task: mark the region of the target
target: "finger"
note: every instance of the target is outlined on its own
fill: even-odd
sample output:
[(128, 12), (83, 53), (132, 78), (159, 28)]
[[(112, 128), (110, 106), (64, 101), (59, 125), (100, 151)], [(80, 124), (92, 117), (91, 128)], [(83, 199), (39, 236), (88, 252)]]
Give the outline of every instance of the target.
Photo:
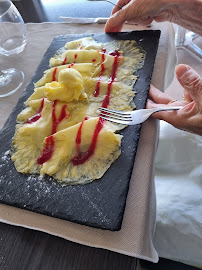
[[(146, 26), (152, 25), (151, 24), (153, 20), (152, 18), (148, 17), (143, 17), (139, 18), (127, 19), (127, 22), (130, 24)], [(124, 23), (120, 23), (119, 25), (113, 25), (113, 21), (111, 21), (112, 16), (107, 22), (105, 27), (105, 31), (106, 33), (113, 32), (120, 32), (122, 29), (126, 20), (124, 18)], [(117, 24), (117, 23), (116, 19), (114, 22)]]
[[(163, 120), (169, 123), (177, 128), (201, 135), (202, 135), (202, 114), (199, 112), (195, 102), (193, 100), (192, 102), (185, 105), (182, 109), (175, 111), (163, 111), (152, 114), (152, 117), (161, 120)], [(149, 104), (149, 107), (152, 108), (160, 107), (161, 105), (153, 103), (153, 104)], [(181, 101), (181, 105), (183, 105), (183, 101)], [(164, 105), (165, 107), (170, 106), (168, 105)], [(152, 101), (147, 102), (152, 103)]]
[(186, 91), (189, 95), (189, 97), (187, 98), (194, 100), (199, 107), (202, 107), (202, 81), (199, 75), (195, 70), (190, 67), (186, 65), (181, 64), (176, 67), (176, 76), (178, 80), (182, 86)]
[(107, 21), (107, 22), (105, 26), (104, 32), (105, 31), (106, 33), (115, 32), (121, 32), (122, 29), (124, 25), (124, 23), (122, 24), (118, 24), (120, 25), (116, 26), (113, 24), (113, 20), (112, 22), (110, 21), (112, 17)]
[[(161, 103), (161, 104), (154, 103), (153, 101), (148, 99), (146, 104), (146, 108), (149, 109), (157, 108), (161, 107), (165, 107), (180, 106), (186, 106), (188, 103), (185, 101), (181, 101), (173, 100), (173, 101), (168, 103), (168, 104)], [(156, 118), (158, 118), (157, 116)]]
[[(111, 16), (107, 22), (105, 26), (105, 31), (106, 33), (113, 32), (120, 32), (122, 28), (124, 23), (119, 23), (121, 24), (116, 25), (116, 19), (114, 19), (113, 15), (119, 11), (120, 11), (120, 8), (116, 6), (114, 6), (114, 8), (112, 10)], [(129, 0), (119, 0), (118, 2), (117, 0), (117, 5), (121, 6), (122, 7), (123, 7), (131, 1)]]
[(123, 21), (123, 23), (119, 22), (117, 24), (116, 18), (116, 13), (114, 13), (115, 15), (111, 15), (111, 16), (108, 20), (105, 26), (104, 32), (105, 31), (106, 33), (115, 32), (120, 32), (123, 27), (124, 23)]
[[(184, 123), (186, 119), (186, 117), (180, 111), (184, 109), (180, 109), (179, 111), (175, 110), (171, 111), (163, 111), (157, 112), (153, 114), (152, 113), (152, 117), (156, 119), (163, 120), (171, 124), (176, 127), (178, 127), (183, 125), (184, 127)], [(158, 103), (158, 106), (157, 107), (156, 103), (153, 108), (161, 107)], [(190, 103), (188, 106), (189, 107), (189, 111), (192, 109), (193, 103), (190, 109)], [(186, 109), (185, 112), (186, 114)]]
[(162, 92), (156, 88), (152, 85), (150, 87), (149, 93), (149, 97), (156, 103), (167, 104), (173, 100), (173, 98), (169, 96), (169, 95)]
[(172, 124), (175, 124), (173, 123), (178, 122), (178, 119), (174, 119), (172, 118), (174, 113), (181, 117), (183, 114), (183, 117), (184, 119), (193, 117), (198, 111), (194, 101), (190, 103), (187, 104), (186, 102), (182, 101), (178, 101), (175, 103), (167, 105), (163, 104), (158, 104), (151, 102), (153, 101), (148, 101), (147, 104), (147, 108), (153, 109), (151, 108), (167, 107), (178, 106), (182, 106), (183, 108), (179, 110), (173, 111), (162, 111), (154, 113), (152, 116), (157, 119), (166, 121), (170, 123), (172, 120)]
[(114, 14), (110, 17), (105, 26), (105, 32), (117, 32), (121, 30), (126, 20), (129, 20), (134, 17), (135, 13), (136, 13), (134, 10), (134, 2), (136, 1), (131, 1), (125, 0), (127, 1), (121, 1), (121, 0), (117, 2), (119, 4), (124, 7), (121, 9), (117, 10), (117, 6), (116, 8), (115, 6), (112, 12)]
[(188, 102), (192, 102), (193, 100), (188, 92), (184, 89), (184, 95), (183, 96), (184, 100), (186, 100)]

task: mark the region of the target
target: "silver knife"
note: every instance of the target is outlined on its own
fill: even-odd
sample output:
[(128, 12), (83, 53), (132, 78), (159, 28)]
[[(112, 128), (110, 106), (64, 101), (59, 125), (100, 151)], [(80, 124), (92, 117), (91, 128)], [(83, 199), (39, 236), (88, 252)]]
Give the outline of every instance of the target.
[[(101, 24), (105, 24), (109, 18), (105, 17), (95, 18), (86, 18), (70, 17), (66, 17), (60, 16), (61, 19), (65, 21), (70, 24), (72, 23), (79, 24), (91, 24), (96, 23)], [(125, 23), (127, 24), (136, 25), (138, 24), (134, 23), (130, 23), (126, 21)]]
[(84, 24), (91, 24), (96, 23), (101, 24), (105, 24), (109, 18), (99, 17), (101, 18), (82, 18), (70, 17), (66, 17), (60, 16), (60, 18), (68, 23)]

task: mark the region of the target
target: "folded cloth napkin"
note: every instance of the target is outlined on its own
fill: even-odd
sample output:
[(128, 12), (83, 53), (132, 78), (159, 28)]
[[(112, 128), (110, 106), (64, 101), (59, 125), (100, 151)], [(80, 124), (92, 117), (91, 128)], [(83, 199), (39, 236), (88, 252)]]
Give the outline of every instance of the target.
[[(46, 232), (50, 234), (59, 236), (65, 239), (93, 247), (99, 247), (154, 262), (158, 262), (158, 255), (153, 245), (153, 236), (155, 225), (155, 200), (154, 177), (154, 168), (153, 163), (156, 150), (156, 143), (158, 136), (158, 127), (157, 122), (153, 119), (148, 119), (142, 126), (136, 159), (132, 176), (121, 230), (117, 232), (113, 232), (96, 229), (43, 215), (5, 205), (0, 205), (0, 221), (2, 222), (25, 227)], [(2, 127), (21, 93), (35, 71), (46, 50), (55, 36), (66, 34), (93, 33), (104, 32), (104, 25), (71, 25), (63, 23), (44, 23), (40, 24), (27, 24), (28, 39), (28, 43), (25, 49), (20, 55), (9, 57), (2, 57), (2, 65), (6, 68), (13, 66), (25, 72), (25, 82), (21, 90), (6, 98), (0, 100), (0, 127)], [(174, 34), (172, 24), (167, 23), (155, 24), (152, 25), (152, 29), (160, 29), (162, 32), (152, 80), (152, 84), (161, 89), (165, 89), (171, 81), (173, 77), (176, 60), (174, 41)], [(131, 26), (127, 25), (122, 31), (129, 31), (142, 29), (135, 26)]]

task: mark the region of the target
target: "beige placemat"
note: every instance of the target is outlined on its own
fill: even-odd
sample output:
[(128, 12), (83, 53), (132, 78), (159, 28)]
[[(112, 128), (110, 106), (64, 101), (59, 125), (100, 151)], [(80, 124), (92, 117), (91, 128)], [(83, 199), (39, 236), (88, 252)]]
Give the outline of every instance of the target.
[[(96, 229), (43, 215), (5, 205), (0, 205), (0, 221), (2, 222), (34, 229), (46, 232), (75, 242), (94, 247), (99, 247), (154, 262), (158, 262), (158, 255), (153, 246), (153, 235), (155, 227), (155, 216), (156, 218), (155, 205), (154, 170), (153, 163), (156, 150), (156, 144), (158, 136), (158, 127), (157, 123), (154, 119), (150, 119), (142, 125), (141, 134), (129, 191), (121, 230), (117, 232), (113, 232)], [(25, 82), (22, 88), (12, 96), (0, 99), (0, 129), (2, 127), (26, 85), (35, 71), (50, 43), (55, 36), (64, 34), (95, 33), (104, 32), (104, 25), (70, 25), (63, 23), (44, 23), (40, 24), (27, 24), (28, 39), (28, 43), (24, 51), (17, 56), (9, 57), (0, 57), (0, 64), (6, 68), (15, 67), (25, 72)], [(174, 41), (174, 34), (172, 25), (168, 23), (153, 24), (151, 29), (160, 29), (162, 32), (153, 75), (152, 82), (155, 86), (163, 90), (171, 81), (173, 76), (176, 59)], [(137, 26), (125, 26), (124, 31), (130, 31), (138, 29)]]

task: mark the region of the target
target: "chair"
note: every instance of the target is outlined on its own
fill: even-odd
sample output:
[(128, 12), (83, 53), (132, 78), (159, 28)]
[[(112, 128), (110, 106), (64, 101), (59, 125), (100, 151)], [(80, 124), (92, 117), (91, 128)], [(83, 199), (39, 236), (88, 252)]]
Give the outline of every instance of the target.
[(202, 49), (195, 44), (194, 41), (194, 40), (198, 38), (202, 38), (202, 37), (201, 37), (193, 32), (189, 31), (184, 28), (183, 28), (180, 26), (175, 26), (177, 27), (176, 29), (175, 42), (176, 48), (182, 49), (186, 49), (187, 50), (199, 58), (202, 59)]

